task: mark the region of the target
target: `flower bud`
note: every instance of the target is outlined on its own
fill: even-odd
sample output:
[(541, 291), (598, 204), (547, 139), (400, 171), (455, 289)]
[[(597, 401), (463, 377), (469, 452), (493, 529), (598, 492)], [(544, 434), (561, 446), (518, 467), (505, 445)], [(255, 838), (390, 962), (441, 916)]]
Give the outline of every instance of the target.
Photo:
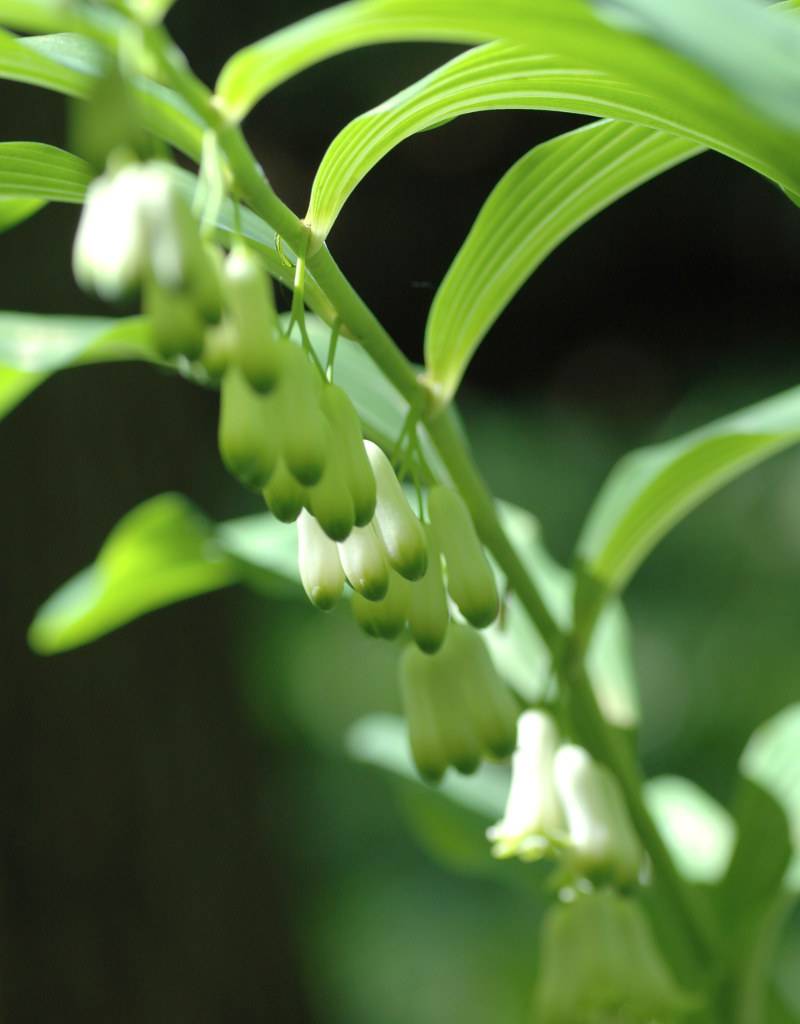
[(322, 479), (328, 452), (328, 429), (326, 421), (319, 407), (320, 381), (302, 349), (289, 341), (283, 341), (276, 347), (280, 352), (282, 375), (278, 392), (278, 399), (281, 409), (284, 439), (283, 444), (283, 456), (289, 470), (302, 485), (312, 486)]
[(247, 486), (257, 489), (263, 488), (272, 475), (279, 457), (279, 424), (271, 413), (269, 400), (257, 395), (251, 388), (238, 367), (231, 367), (224, 375), (220, 389), (219, 448), (224, 463), (230, 472), (237, 477)]
[(257, 391), (270, 391), (277, 383), (282, 371), (282, 350), (277, 343), (277, 317), (271, 285), (257, 257), (244, 244), (236, 244), (224, 263), (223, 286), (224, 296), (237, 336), (237, 357), (240, 367), (250, 383)]
[(210, 379), (214, 381), (221, 380), (234, 359), (235, 353), (235, 336), (229, 322), (223, 319), (220, 323), (207, 326), (203, 338), (203, 346), (200, 360)]
[(149, 276), (162, 288), (172, 291), (188, 290), (190, 285), (191, 266), (201, 245), (198, 229), (187, 203), (164, 167), (153, 163), (139, 166), (141, 216), (143, 220), (146, 240), (146, 268)]
[(341, 388), (331, 384), (322, 388), (321, 407), (331, 427), (333, 443), (340, 448), (344, 476), (353, 501), (356, 526), (365, 526), (372, 520), (376, 506), (376, 487), (375, 478), (364, 447), (361, 424), (355, 409), (346, 393)]
[(122, 169), (114, 175), (107, 174), (97, 178), (89, 185), (73, 247), (73, 272), (78, 283), (84, 290), (94, 292), (105, 301), (116, 301), (131, 293), (138, 285), (141, 278), (145, 253), (145, 231), (140, 209), (141, 189), (140, 169), (137, 164)]
[(439, 781), (448, 767), (448, 759), (440, 734), (437, 714), (431, 694), (431, 689), (427, 675), (416, 672), (414, 664), (407, 665), (409, 647), (401, 660), (400, 678), (402, 698), (409, 731), (409, 742), (413, 759), (418, 772), (428, 782), (435, 783)]
[(277, 462), (269, 481), (262, 491), (263, 496), (269, 510), (278, 520), (287, 523), (294, 522), (298, 517), (304, 506), (306, 498), (306, 491), (289, 471), (281, 457)]
[(190, 259), (190, 279), (191, 292), (200, 315), (209, 323), (218, 323), (222, 315), (223, 304), (222, 287), (222, 279), (224, 271), (224, 254), (220, 248), (208, 242), (202, 242), (193, 249)]
[(341, 564), (347, 579), (354, 591), (369, 601), (378, 601), (386, 595), (389, 584), (389, 568), (383, 542), (374, 524), (374, 522), (365, 527), (354, 527), (348, 537), (337, 546)]
[(488, 755), (501, 758), (510, 755), (516, 746), (516, 727), (518, 707), (507, 686), (497, 673), (487, 648), (479, 633), (473, 627), (453, 622), (449, 627), (443, 651), (447, 659), (449, 672), (458, 678), (460, 699), (475, 726), (483, 749)]
[(154, 343), (160, 355), (168, 360), (183, 356), (193, 360), (199, 357), (203, 351), (205, 327), (192, 299), (187, 293), (165, 289), (152, 279), (145, 282), (143, 310), (150, 319)]
[(427, 551), (424, 531), (420, 522), (410, 507), (388, 458), (378, 446), (366, 440), (364, 444), (376, 482), (377, 498), (375, 517), (392, 567), (408, 580), (417, 580), (424, 574), (427, 566)]
[(317, 607), (324, 611), (332, 609), (342, 595), (345, 578), (340, 562), (336, 543), (329, 539), (314, 518), (304, 509), (298, 517), (298, 563), (301, 582), (310, 601)]
[(479, 539), (470, 513), (460, 495), (446, 487), (439, 485), (431, 488), (428, 497), (428, 506), (431, 524), (446, 561), (448, 591), (466, 620), (478, 628), (486, 627), (496, 618), (499, 608), (499, 600), (494, 576)]
[(480, 761), (480, 743), (474, 726), (460, 699), (458, 674), (453, 674), (447, 660), (441, 660), (438, 654), (433, 656), (426, 655), (412, 644), (404, 650), (400, 665), (401, 692), (408, 724), (410, 745), (415, 763), (420, 774), (430, 781), (438, 781), (449, 764), (466, 774), (473, 773)]
[(331, 443), (328, 453), (327, 463), (321, 479), (316, 485), (307, 489), (306, 505), (323, 530), (332, 541), (342, 542), (349, 538), (353, 529), (355, 519), (353, 501), (346, 483), (341, 463), (341, 454), (336, 443)]
[(674, 1022), (696, 1006), (695, 1000), (680, 988), (663, 958), (641, 907), (631, 899), (607, 890), (578, 896), (573, 902), (557, 905), (548, 911), (543, 922), (538, 976), (534, 996), (534, 1020), (539, 1024), (595, 1024), (599, 1021), (612, 1020), (621, 1024), (651, 1024), (655, 1021)]
[(392, 570), (389, 570), (389, 579), (387, 591), (384, 597), (378, 600), (369, 600), (357, 592), (353, 594), (352, 605), (354, 616), (359, 626), (371, 637), (391, 640), (398, 636), (406, 624), (408, 605), (408, 582)]
[[(514, 747), (516, 709), (512, 704), (504, 707), (498, 700), (497, 687), (503, 685), (496, 673), (480, 636), (470, 627), (451, 622), (443, 646), (430, 656), (411, 644), (404, 653), (401, 665), (401, 682), (405, 688), (412, 679), (415, 687), (427, 686), (429, 693), (428, 699), (437, 723), (437, 734), (447, 761), (464, 773), (476, 769), (482, 753), (509, 752)], [(413, 750), (414, 721), (408, 718)]]
[(557, 751), (554, 761), (554, 780), (566, 817), (570, 850), (569, 867), (576, 875), (601, 880), (609, 880), (618, 885), (629, 885), (636, 880), (640, 858), (640, 849), (615, 778), (606, 767), (593, 760), (584, 748), (573, 745), (564, 745)]
[(438, 651), (445, 639), (449, 621), (449, 612), (439, 549), (429, 525), (425, 527), (426, 538), (428, 549), (428, 563), (426, 571), (422, 578), (412, 584), (409, 600), (408, 621), (412, 636), (420, 649), (429, 655)]
[(503, 818), (487, 830), (487, 836), (493, 843), (492, 854), (500, 859), (518, 855), (522, 860), (535, 860), (550, 853), (554, 842), (563, 839), (565, 826), (553, 779), (553, 762), (559, 741), (558, 730), (552, 717), (545, 712), (531, 710), (521, 713), (517, 723), (517, 748), (513, 755), (511, 781)]

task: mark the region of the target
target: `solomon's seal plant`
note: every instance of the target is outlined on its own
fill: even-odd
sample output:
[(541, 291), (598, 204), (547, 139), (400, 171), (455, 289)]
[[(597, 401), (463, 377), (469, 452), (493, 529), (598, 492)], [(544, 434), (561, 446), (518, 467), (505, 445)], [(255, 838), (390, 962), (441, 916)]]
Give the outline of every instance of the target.
[[(83, 203), (72, 264), (78, 285), (108, 303), (135, 297), (140, 315), (89, 319), (2, 314), (0, 410), (7, 411), (51, 371), (81, 362), (140, 359), (219, 392), (219, 454), (229, 472), (265, 502), (250, 568), (288, 578), (323, 612), (348, 599), (355, 620), (370, 637), (396, 641), (405, 723), (362, 722), (386, 767), (417, 774), (458, 801), (467, 790), (446, 788), (454, 768), (480, 787), (486, 770), (504, 777), (509, 797), (487, 833), (495, 857), (553, 861), (531, 1020), (540, 1023), (771, 1022), (779, 1002), (770, 974), (771, 910), (794, 891), (788, 832), (772, 837), (781, 870), (768, 872), (754, 856), (767, 800), (794, 814), (800, 795), (763, 769), (774, 743), (791, 750), (798, 729), (781, 724), (746, 751), (740, 768), (751, 796), (733, 855), (699, 893), (663, 817), (654, 811), (630, 742), (637, 706), (617, 690), (627, 636), (619, 595), (662, 536), (723, 483), (800, 439), (800, 391), (790, 391), (622, 460), (603, 487), (583, 528), (569, 572), (548, 558), (529, 513), (497, 502), (473, 460), (453, 402), (470, 358), (508, 302), (553, 248), (588, 219), (641, 184), (710, 147), (767, 177), (795, 203), (800, 192), (800, 12), (796, 0), (769, 6), (753, 0), (694, 0), (692, 4), (625, 0), (357, 0), (330, 7), (229, 57), (212, 92), (198, 79), (162, 24), (170, 0), (0, 0), (0, 75), (64, 93), (75, 99), (75, 153), (27, 142), (0, 143), (0, 222), (6, 231), (48, 202)], [(410, 364), (334, 261), (325, 239), (349, 195), (383, 156), (403, 138), (469, 112), (503, 107), (561, 110), (593, 116), (591, 123), (533, 148), (497, 182), (434, 297), (426, 327), (424, 369)], [(113, 531), (92, 569), (93, 588), (69, 584), (40, 610), (30, 632), (34, 648), (47, 654), (77, 646), (161, 604), (249, 577), (247, 551), (226, 547), (238, 524), (216, 528), (178, 497), (166, 495), (137, 508)], [(321, 162), (303, 220), (281, 203), (247, 144), (240, 122), (270, 90), (310, 65), (352, 47), (406, 39), (459, 42), (472, 48), (341, 130)], [(404, 763), (388, 763), (387, 728), (408, 736)], [(273, 281), (292, 294), (288, 310), (278, 309)]]

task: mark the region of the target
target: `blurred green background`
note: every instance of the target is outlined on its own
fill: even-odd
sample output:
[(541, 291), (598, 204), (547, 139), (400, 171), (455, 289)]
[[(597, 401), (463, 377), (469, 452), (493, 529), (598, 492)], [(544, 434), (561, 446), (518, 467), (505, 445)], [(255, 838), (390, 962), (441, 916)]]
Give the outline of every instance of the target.
[[(91, 560), (109, 529), (133, 504), (167, 489), (184, 492), (215, 519), (258, 510), (256, 502), (223, 473), (215, 451), (216, 397), (138, 365), (76, 370), (53, 379), (1, 425), (3, 570), (0, 771), (0, 1018), (15, 1022), (317, 1022), (321, 1024), (470, 1023), (523, 1020), (543, 900), (539, 871), (492, 865), (477, 820), (345, 756), (346, 726), (370, 709), (397, 710), (394, 647), (361, 638), (344, 612), (324, 617), (303, 605), (232, 590), (165, 610), (76, 653), (40, 660), (26, 650), (24, 633), (37, 606), (57, 585)], [(494, 328), (469, 372), (462, 405), (478, 459), (497, 494), (535, 511), (552, 552), (565, 563), (594, 493), (620, 454), (797, 383), (800, 367), (793, 317), (798, 286), (799, 213), (772, 186), (723, 158), (707, 154), (649, 185), (587, 226), (548, 260)], [(797, 696), (799, 675), (800, 455), (788, 452), (716, 496), (666, 539), (627, 594), (644, 709), (640, 745), (647, 773), (683, 773), (728, 801), (739, 752), (754, 726)], [(492, 183), (525, 150), (582, 119), (549, 114), (501, 113), (464, 119), (404, 143), (358, 188), (330, 239), (334, 254), (411, 357), (420, 359), (423, 323), (434, 291)], [(314, 168), (340, 126), (456, 52), (447, 47), (397, 46), (345, 54), (279, 89), (247, 121), (248, 135), (278, 192), (302, 214)], [(77, 210), (52, 207), (1, 239), (0, 309), (102, 313), (75, 287), (67, 266)], [(180, 0), (170, 18), (176, 35), (208, 82), (231, 51), (321, 4), (213, 5)], [(1, 83), (0, 138), (66, 143), (64, 101), (22, 86)], [(800, 920), (795, 920), (777, 964), (786, 998), (800, 1009)]]

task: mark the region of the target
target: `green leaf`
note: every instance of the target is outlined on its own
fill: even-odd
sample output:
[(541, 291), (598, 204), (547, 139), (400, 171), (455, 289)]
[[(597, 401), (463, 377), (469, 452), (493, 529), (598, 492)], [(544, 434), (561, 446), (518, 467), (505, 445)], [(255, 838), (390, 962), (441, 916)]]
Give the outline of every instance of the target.
[(506, 173), (488, 198), (436, 294), (426, 327), (425, 354), (428, 375), (447, 400), (455, 393), (473, 353), (515, 293), (552, 250), (588, 219), (649, 179), (700, 151), (698, 147), (673, 136), (620, 122), (604, 121), (576, 130), (533, 148)]
[(795, 891), (800, 890), (800, 702), (787, 707), (757, 728), (751, 736), (742, 754), (739, 765), (740, 774), (751, 783), (768, 793), (785, 815), (791, 841), (792, 861), (784, 882)]
[(10, 230), (18, 224), (28, 219), (40, 210), (44, 204), (40, 200), (30, 199), (8, 199), (0, 198), (0, 233)]
[[(668, 110), (605, 76), (551, 55), (532, 53), (512, 44), (494, 43), (464, 53), (384, 103), (352, 121), (337, 136), (327, 149), (314, 180), (307, 219), (316, 235), (325, 238), (349, 195), (380, 159), (407, 137), (465, 114), (494, 109), (552, 109), (614, 117), (672, 131), (674, 126)], [(666, 160), (672, 158), (666, 167), (699, 151), (699, 147), (672, 137), (667, 145), (652, 148), (654, 159), (662, 149)], [(644, 135), (637, 135), (629, 145), (639, 149)], [(720, 144), (716, 135), (703, 141)], [(632, 172), (630, 189), (638, 182)], [(660, 170), (656, 161), (652, 175)], [(603, 144), (599, 138), (595, 144), (600, 149)]]
[(662, 537), (701, 502), (737, 476), (800, 440), (800, 388), (794, 388), (723, 418), (669, 442), (640, 449), (624, 457), (612, 471), (592, 507), (576, 547), (580, 581), (576, 598), (576, 616), (580, 630), (585, 633), (607, 594), (619, 592)]
[(0, 24), (8, 27), (27, 32), (58, 32), (75, 28), (83, 22), (83, 12), (79, 12), (78, 5), (57, 0), (0, 0)]
[(736, 827), (730, 813), (711, 796), (689, 779), (671, 775), (665, 775), (648, 780), (643, 788), (645, 803), (659, 830), (676, 866), (686, 879), (693, 883), (715, 884), (723, 877), (730, 863), (736, 838)]
[[(67, 33), (19, 38), (0, 31), (0, 77), (42, 87), (79, 99), (88, 99), (101, 78), (108, 56), (100, 45), (79, 34)], [(199, 160), (204, 126), (196, 113), (176, 93), (158, 83), (139, 77), (133, 81), (133, 90), (144, 128), (195, 160)]]
[[(639, 720), (638, 691), (632, 657), (630, 629), (623, 605), (617, 601), (608, 605), (603, 614), (591, 642), (587, 657), (587, 665), (596, 697), (605, 718), (619, 728), (632, 728)], [(513, 592), (504, 599), (503, 614), (492, 626), (482, 632), (498, 670), (526, 703), (536, 704), (546, 699), (552, 685), (552, 656), (531, 623), (519, 598)], [(574, 591), (573, 574), (555, 562), (544, 546), (536, 519), (525, 510), (504, 502), (499, 505), (502, 524), (524, 565), (537, 584), (550, 611), (562, 629), (569, 629)]]
[(0, 198), (28, 198), (71, 203), (81, 203), (91, 178), (91, 171), (86, 161), (54, 146), (31, 142), (0, 142)]
[[(794, 86), (785, 78), (786, 50), (794, 54), (800, 26), (792, 13), (761, 8), (754, 0), (742, 0), (754, 8), (747, 29), (763, 62), (762, 79), (769, 84), (752, 94), (749, 79), (736, 80), (741, 96), (715, 75), (721, 64), (732, 65), (739, 53), (731, 50), (726, 22), (730, 21), (726, 8), (717, 3), (713, 30), (699, 55), (703, 68), (640, 34), (622, 30), (601, 20), (586, 0), (461, 0), (355, 0), (320, 12), (238, 52), (224, 65), (216, 89), (229, 116), (241, 119), (262, 96), (288, 78), (323, 59), (357, 47), (378, 43), (420, 40), (471, 43), (502, 39), (523, 45), (538, 54), (552, 54), (574, 66), (609, 75), (623, 87), (648, 97), (654, 109), (671, 111), (674, 133), (696, 139), (698, 128), (710, 138), (725, 138), (726, 151), (749, 163), (754, 155), (763, 171), (798, 192), (795, 133), (800, 129), (800, 112), (776, 101)], [(769, 102), (769, 116), (788, 119), (786, 125), (775, 124), (755, 111), (750, 104)]]
[(672, 0), (668, 5), (656, 0), (593, 0), (594, 6), (604, 19), (627, 30), (643, 34), (713, 73), (769, 116), (799, 128), (800, 122), (797, 101), (800, 90), (800, 34), (794, 24), (787, 28), (786, 18), (765, 17), (764, 5), (747, 0), (727, 0), (722, 10), (717, 0)]
[(135, 360), (155, 361), (147, 322), (142, 316), (120, 319), (87, 317), (55, 316), (0, 312), (0, 419), (13, 409), (26, 395), (56, 371), (72, 366), (90, 363)]
[(30, 628), (29, 643), (39, 654), (53, 654), (81, 646), (142, 615), (165, 605), (225, 586), (235, 580), (235, 569), (214, 542), (211, 525), (184, 497), (173, 494), (164, 494), (141, 504), (122, 519), (107, 538), (95, 562), (61, 587), (38, 611)]

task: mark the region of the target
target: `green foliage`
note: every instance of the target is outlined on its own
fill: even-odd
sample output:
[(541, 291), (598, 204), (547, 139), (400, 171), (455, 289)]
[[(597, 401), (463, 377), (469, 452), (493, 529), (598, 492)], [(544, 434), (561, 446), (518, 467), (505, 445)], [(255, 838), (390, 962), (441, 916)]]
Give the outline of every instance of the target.
[(591, 509), (577, 547), (580, 580), (576, 597), (576, 613), (580, 629), (592, 621), (606, 595), (619, 592), (660, 539), (696, 506), (733, 478), (800, 440), (800, 389), (792, 389), (668, 442), (630, 453), (615, 467)]
[(22, 313), (0, 313), (0, 418), (8, 413), (32, 390), (58, 370), (86, 363), (133, 360), (156, 361), (151, 346), (149, 326), (143, 317), (119, 319), (88, 317), (59, 317)]
[[(640, 840), (649, 854), (646, 904), (661, 939), (713, 1003), (713, 1013), (736, 1024), (767, 1024), (783, 1013), (770, 981), (770, 960), (785, 914), (800, 886), (800, 710), (794, 704), (755, 731), (742, 756), (733, 816), (698, 785), (678, 776), (660, 776), (642, 785), (625, 732), (640, 721), (629, 625), (618, 596), (663, 535), (724, 484), (800, 440), (800, 390), (793, 389), (667, 442), (632, 452), (617, 465), (596, 499), (579, 539), (574, 573), (552, 560), (530, 512), (493, 501), (472, 462), (451, 404), (477, 346), (542, 260), (581, 225), (634, 188), (709, 147), (777, 182), (793, 202), (800, 191), (800, 23), (796, 1), (770, 9), (753, 0), (675, 0), (359, 0), (331, 7), (246, 48), (226, 62), (213, 94), (194, 76), (160, 25), (170, 0), (132, 0), (110, 4), (37, 0), (0, 0), (0, 24), (16, 31), (54, 33), (22, 38), (0, 29), (0, 76), (65, 94), (102, 122), (88, 145), (94, 170), (113, 175), (121, 141), (137, 140), (162, 163), (126, 224), (138, 242), (139, 214), (155, 202), (159, 260), (181, 249), (178, 277), (160, 274), (152, 252), (117, 250), (120, 296), (142, 286), (145, 315), (120, 319), (0, 314), (0, 417), (57, 369), (130, 358), (158, 364), (206, 386), (223, 377), (223, 449), (247, 399), (260, 404), (281, 375), (264, 370), (267, 334), (293, 386), (272, 420), (253, 418), (252, 439), (265, 450), (278, 434), (289, 440), (257, 480), (275, 514), (292, 520), (304, 506), (328, 532), (328, 552), (358, 590), (353, 603), (367, 631), (389, 638), (405, 627), (408, 590), (432, 560), (463, 616), (485, 631), (494, 666), (525, 706), (547, 705), (576, 758), (592, 766), (640, 834), (620, 887), (635, 886)], [(339, 270), (323, 243), (345, 202), (366, 174), (402, 140), (464, 114), (506, 108), (549, 109), (607, 118), (546, 142), (524, 155), (496, 185), (436, 294), (426, 327), (424, 372), (406, 360)], [(237, 582), (280, 596), (299, 594), (296, 531), (264, 513), (214, 525), (182, 496), (167, 493), (142, 503), (116, 525), (91, 565), (61, 587), (39, 610), (29, 631), (32, 648), (47, 655), (86, 644), (154, 609)], [(288, 78), (326, 58), (360, 46), (403, 40), (481, 43), (347, 125), (331, 143), (314, 180), (307, 219), (301, 222), (277, 199), (237, 126), (257, 101)], [(451, 865), (495, 876), (480, 828), (502, 814), (510, 774), (504, 764), (483, 765), (469, 781), (447, 775), (438, 796), (422, 789), (412, 768), (404, 726), (384, 713), (358, 722), (347, 738), (352, 755), (401, 777), (405, 814), (430, 848)], [(35, 142), (0, 142), (0, 230), (11, 228), (50, 202), (83, 203), (93, 172), (79, 156)], [(350, 440), (368, 473), (362, 512), (337, 506), (336, 417), (325, 420), (319, 397), (334, 378), (347, 409)], [(619, 989), (576, 1002), (583, 1020), (625, 1009), (626, 1020), (678, 1015), (689, 1006), (665, 969), (659, 968), (660, 999), (631, 1008)], [(343, 543), (371, 526), (376, 478), (382, 593), (401, 587), (392, 618), (387, 598), (358, 584)], [(458, 691), (444, 692), (433, 654), (410, 650), (425, 692), (417, 708), (437, 707), (433, 733), (456, 735)], [(624, 917), (660, 966), (661, 957), (638, 906), (608, 894), (551, 913), (548, 919), (573, 922), (590, 903), (624, 906), (610, 934)], [(238, 331), (236, 356), (249, 384), (209, 371), (207, 344), (233, 322)], [(482, 744), (495, 757), (511, 750), (518, 706), (497, 680), (505, 699), (502, 742)], [(292, 290), (291, 312), (278, 318), (263, 271)], [(604, 987), (600, 953), (620, 954), (612, 942), (584, 958), (595, 991)], [(472, 770), (479, 757), (466, 747), (428, 766), (438, 776), (448, 763)], [(177, 338), (175, 315), (190, 300), (194, 317), (186, 337)], [(472, 646), (463, 656), (472, 668), (480, 663), (478, 635), (458, 624)], [(170, 146), (199, 164), (198, 175), (171, 165)], [(109, 250), (101, 245), (83, 261), (102, 275)], [(417, 517), (396, 479), (405, 472), (413, 487)], [(121, 116), (107, 137), (101, 129), (116, 110)], [(617, 986), (629, 964), (616, 955)], [(589, 872), (568, 879), (578, 893)], [(246, 256), (247, 280), (233, 273)], [(446, 638), (436, 629), (431, 650)]]
[(226, 585), (234, 580), (232, 566), (215, 544), (210, 525), (185, 498), (167, 493), (140, 505), (120, 521), (106, 540), (95, 562), (64, 585), (39, 610), (31, 626), (29, 637), (33, 649), (43, 654), (52, 654), (88, 643), (131, 619), (169, 603)]
[(698, 152), (698, 147), (674, 137), (614, 121), (598, 122), (535, 147), (511, 168), (488, 198), (436, 294), (426, 327), (425, 356), (430, 378), (446, 399), (455, 393), (473, 353), (506, 305), (549, 253), (584, 222), (639, 185)]

